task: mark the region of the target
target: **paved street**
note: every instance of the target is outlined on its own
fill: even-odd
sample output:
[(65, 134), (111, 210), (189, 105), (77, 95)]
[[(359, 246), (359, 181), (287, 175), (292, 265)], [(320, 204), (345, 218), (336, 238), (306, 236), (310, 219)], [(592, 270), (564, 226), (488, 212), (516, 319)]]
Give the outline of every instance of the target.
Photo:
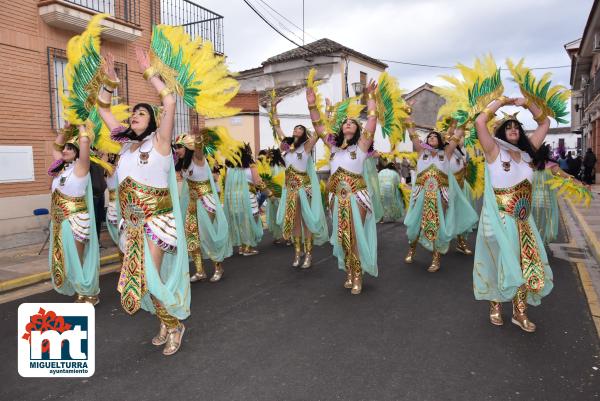
[(227, 261), (225, 278), (220, 284), (200, 283), (192, 284), (192, 316), (185, 322), (187, 329), (182, 349), (175, 356), (165, 357), (149, 342), (158, 327), (157, 319), (143, 311), (131, 318), (120, 309), (116, 289), (116, 273), (101, 277), (102, 302), (96, 309), (97, 342), (95, 375), (88, 379), (23, 379), (17, 374), (16, 317), (18, 303), (40, 301), (57, 302), (69, 300), (51, 291), (0, 305), (0, 337), (2, 354), (0, 400), (172, 400), (195, 399), (218, 400), (362, 400), (591, 400), (600, 398), (600, 344), (575, 266), (566, 260), (551, 258), (556, 287), (540, 307), (530, 309), (530, 316), (539, 328), (535, 334), (526, 334), (509, 322), (509, 304), (505, 304), (505, 326), (498, 328), (488, 324), (487, 303), (474, 301), (472, 291), (472, 258), (452, 252), (442, 259), (442, 269), (434, 275), (426, 272), (429, 254), (419, 248), (416, 265), (403, 264), (406, 240), (405, 228), (399, 224), (379, 225), (379, 279), (366, 278), (362, 296), (352, 296), (341, 287), (345, 275), (337, 270), (328, 245), (315, 250), (315, 267), (305, 272), (288, 267), (292, 254), (291, 248), (272, 246), (266, 237), (256, 257), (236, 256)]

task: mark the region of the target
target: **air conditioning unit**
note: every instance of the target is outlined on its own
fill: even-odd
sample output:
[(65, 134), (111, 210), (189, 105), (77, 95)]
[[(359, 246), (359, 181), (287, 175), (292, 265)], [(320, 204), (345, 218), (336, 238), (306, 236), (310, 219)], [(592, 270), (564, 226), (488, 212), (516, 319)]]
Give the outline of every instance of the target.
[(594, 36), (594, 45), (592, 51), (594, 53), (600, 53), (600, 33), (595, 33)]

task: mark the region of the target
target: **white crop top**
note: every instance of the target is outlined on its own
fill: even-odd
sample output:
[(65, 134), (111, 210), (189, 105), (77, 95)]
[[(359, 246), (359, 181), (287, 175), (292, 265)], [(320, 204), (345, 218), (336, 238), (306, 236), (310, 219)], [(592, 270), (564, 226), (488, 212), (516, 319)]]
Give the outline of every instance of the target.
[(303, 143), (299, 148), (294, 151), (289, 151), (284, 153), (283, 157), (286, 167), (292, 166), (296, 170), (300, 172), (306, 172), (308, 159), (310, 155), (305, 151), (305, 147), (306, 143)]
[[(530, 165), (531, 157), (525, 152), (512, 145), (498, 139), (494, 138), (499, 146), (499, 153), (494, 162), (488, 164), (488, 168), (492, 187), (497, 188), (509, 188), (525, 180), (532, 182), (533, 178), (533, 170)], [(507, 150), (515, 150), (519, 152), (521, 158), (520, 162), (515, 161)]]
[(455, 174), (463, 170), (466, 166), (466, 160), (465, 156), (461, 154), (458, 150), (455, 150), (451, 158), (448, 163), (449, 172), (453, 174)]
[(83, 177), (76, 176), (74, 171), (75, 163), (72, 163), (67, 167), (57, 176), (53, 178), (51, 188), (53, 193), (57, 189), (65, 195), (73, 197), (80, 197), (85, 195), (89, 174), (89, 172)]
[(117, 169), (119, 184), (129, 176), (136, 181), (142, 184), (157, 188), (164, 188), (168, 187), (168, 177), (173, 158), (171, 154), (165, 156), (161, 155), (155, 147), (154, 140), (157, 133), (153, 133), (143, 141), (141, 145), (134, 151), (131, 151), (132, 143), (123, 144)]
[(443, 150), (435, 151), (431, 151), (425, 148), (418, 159), (417, 164), (417, 175), (431, 166), (431, 165), (435, 165), (439, 170), (447, 174), (448, 172), (448, 161), (445, 153)]
[(181, 172), (183, 178), (188, 179), (192, 181), (200, 182), (209, 180), (210, 169), (206, 166), (207, 161), (205, 159), (205, 164), (201, 166), (197, 164), (193, 158), (190, 165), (187, 169), (182, 169)]
[(331, 148), (330, 168), (331, 168), (330, 174), (333, 175), (339, 167), (341, 167), (350, 172), (362, 175), (364, 162), (367, 158), (368, 154), (360, 149), (358, 145), (347, 146), (346, 150), (333, 146)]

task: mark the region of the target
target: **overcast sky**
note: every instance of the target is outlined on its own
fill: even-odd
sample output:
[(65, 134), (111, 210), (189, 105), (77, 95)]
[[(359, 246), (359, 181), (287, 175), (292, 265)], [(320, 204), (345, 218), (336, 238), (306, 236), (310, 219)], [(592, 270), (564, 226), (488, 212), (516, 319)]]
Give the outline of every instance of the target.
[[(568, 65), (570, 61), (563, 47), (566, 43), (581, 37), (593, 0), (409, 0), (384, 1), (380, 0), (305, 0), (305, 35), (306, 43), (325, 37), (378, 59), (405, 61), (417, 63), (450, 66), (460, 62), (471, 64), (475, 56), (491, 52), (499, 63), (503, 64), (507, 56), (516, 60), (524, 56), (528, 66), (549, 66)], [(224, 16), (225, 49), (231, 69), (240, 70), (260, 66), (261, 62), (272, 56), (295, 47), (265, 24), (242, 0), (194, 0), (199, 4)], [(440, 84), (439, 74), (452, 74), (453, 70), (417, 67), (388, 63), (390, 73), (398, 78), (402, 89), (411, 90), (426, 82)], [(249, 0), (279, 28), (284, 29), (267, 12), (266, 3), (300, 27), (302, 26), (302, 0)], [(570, 68), (553, 69), (554, 82), (569, 86)], [(507, 80), (510, 75), (507, 71), (503, 73), (508, 95), (518, 95), (518, 89)], [(285, 26), (301, 37), (302, 32), (286, 22)], [(298, 38), (284, 30), (287, 35), (298, 42)]]

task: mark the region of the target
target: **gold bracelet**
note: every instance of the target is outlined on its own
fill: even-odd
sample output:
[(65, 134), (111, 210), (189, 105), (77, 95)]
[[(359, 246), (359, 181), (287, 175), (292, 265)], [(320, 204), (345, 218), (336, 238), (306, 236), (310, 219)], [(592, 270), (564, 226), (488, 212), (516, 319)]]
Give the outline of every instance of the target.
[(324, 141), (328, 134), (326, 133), (328, 132), (323, 131), (320, 133), (319, 134), (316, 130), (315, 132), (316, 132), (318, 137)]
[(105, 75), (103, 79), (103, 84), (112, 89), (113, 89), (117, 88), (120, 82), (118, 79), (118, 77), (116, 81), (111, 80), (108, 76)]
[(490, 109), (486, 107), (482, 112), (482, 113), (486, 115), (488, 121), (489, 121), (495, 117), (495, 112), (494, 112)]
[(538, 125), (543, 123), (546, 120), (547, 116), (543, 110), (542, 110), (538, 116), (536, 117), (534, 117), (534, 119), (538, 124)]
[(308, 108), (310, 111), (317, 110), (318, 110), (318, 108), (316, 104), (310, 104), (309, 103)]
[(271, 121), (271, 125), (274, 127), (279, 127), (280, 125), (280, 119), (272, 119)]
[(322, 118), (317, 119), (319, 120), (312, 120), (312, 125), (316, 127), (317, 126), (322, 125), (324, 124)]
[(151, 79), (154, 76), (159, 75), (159, 73), (157, 69), (153, 66), (150, 66), (144, 71), (143, 76), (144, 79), (147, 80)]
[(159, 93), (160, 100), (163, 101), (165, 97), (173, 93), (169, 87), (164, 87)]
[(529, 109), (531, 105), (531, 102), (529, 98), (525, 98), (525, 103), (524, 101), (523, 107)]
[(406, 126), (406, 128), (413, 128), (415, 127), (415, 123), (413, 122), (409, 122), (405, 124)]
[(84, 132), (79, 132), (79, 139), (83, 138), (84, 137), (88, 138), (90, 142), (90, 144), (93, 143), (94, 139), (95, 139), (95, 135), (94, 134), (87, 131), (82, 131)]
[(366, 130), (368, 129), (363, 129), (362, 134), (363, 137), (368, 140), (372, 140), (374, 137), (374, 133), (370, 131)]
[(367, 95), (367, 99), (370, 100), (375, 100), (375, 97), (373, 93), (372, 92), (368, 92)]
[(326, 112), (330, 113), (334, 111), (334, 107), (331, 105), (327, 106), (326, 107)]
[(62, 145), (55, 142), (53, 142), (53, 145), (54, 149), (60, 152), (64, 149), (65, 145), (63, 143)]
[(503, 105), (507, 103), (506, 102), (509, 98), (503, 95), (496, 99)]
[(367, 117), (377, 117), (377, 111), (375, 110), (368, 110), (367, 115)]
[(419, 137), (417, 133), (409, 133), (409, 138), (412, 140), (419, 139)]
[(109, 102), (105, 102), (98, 96), (96, 100), (96, 104), (101, 108), (108, 109), (111, 107), (111, 103)]
[(451, 142), (453, 141), (456, 142), (458, 144), (460, 141), (460, 139), (456, 137), (454, 135), (452, 136), (448, 139), (450, 143)]

